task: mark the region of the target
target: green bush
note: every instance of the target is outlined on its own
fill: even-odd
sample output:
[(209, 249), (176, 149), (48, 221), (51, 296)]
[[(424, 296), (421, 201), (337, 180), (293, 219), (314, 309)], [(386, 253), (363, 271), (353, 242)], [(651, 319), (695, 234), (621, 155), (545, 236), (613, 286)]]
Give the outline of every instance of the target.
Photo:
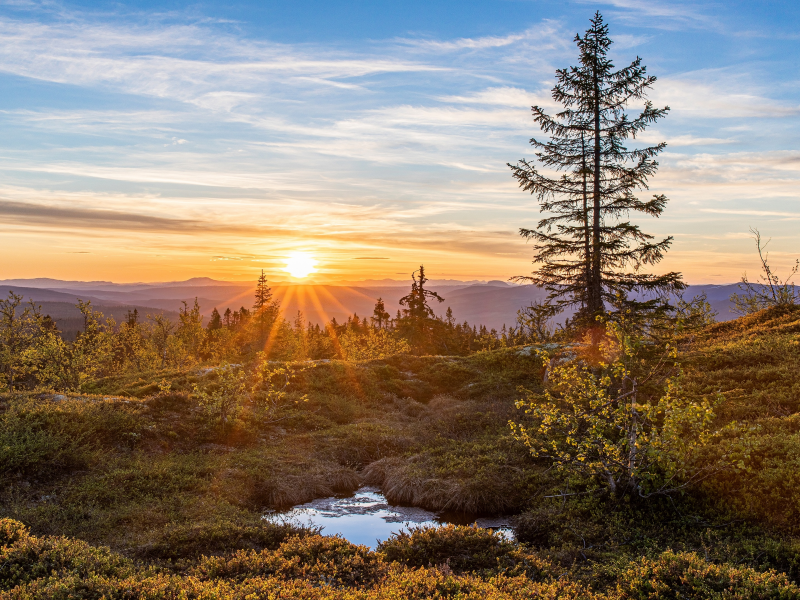
[(669, 551), (654, 559), (642, 559), (636, 563), (624, 566), (620, 571), (616, 588), (609, 596), (614, 600), (767, 600), (800, 599), (800, 587), (789, 581), (786, 576), (773, 571), (759, 572), (738, 565), (709, 563), (693, 553), (676, 553)]
[(14, 544), (19, 540), (28, 535), (28, 529), (21, 523), (12, 519), (2, 518), (4, 519), (0, 519), (0, 548)]
[(96, 575), (107, 576), (125, 576), (131, 572), (133, 566), (131, 562), (105, 548), (93, 547), (82, 541), (63, 537), (36, 537), (27, 534), (20, 523), (4, 519), (0, 530), (7, 536), (6, 542), (0, 549), (0, 590), (9, 590), (19, 585), (31, 582), (37, 579), (55, 576), (75, 576), (86, 578)]
[(503, 573), (509, 575), (525, 575), (534, 579), (540, 579), (552, 573), (552, 568), (550, 564), (525, 550), (496, 532), (474, 526), (457, 526), (453, 524), (439, 527), (417, 527), (394, 534), (378, 546), (378, 550), (388, 562), (396, 562), (409, 567), (433, 567), (444, 564), (455, 573), (475, 572), (484, 576)]
[(23, 476), (34, 474), (38, 477), (47, 476), (64, 469), (84, 468), (92, 453), (100, 448), (129, 447), (131, 436), (137, 437), (141, 435), (142, 423), (139, 416), (143, 406), (139, 401), (121, 402), (115, 399), (89, 398), (70, 398), (59, 401), (42, 400), (29, 396), (17, 396), (10, 400), (8, 408), (0, 414), (0, 474), (19, 474)]
[(164, 528), (157, 541), (138, 549), (137, 556), (150, 560), (187, 560), (197, 559), (205, 555), (214, 555), (241, 550), (275, 550), (292, 537), (303, 537), (319, 534), (319, 529), (278, 522), (264, 521), (251, 525), (236, 523), (229, 520), (219, 520), (212, 522), (171, 524)]
[(274, 551), (239, 551), (231, 556), (204, 558), (192, 574), (201, 579), (232, 579), (240, 581), (259, 576), (274, 576), (289, 580), (304, 579), (324, 585), (366, 585), (376, 582), (385, 570), (378, 555), (370, 551), (368, 547), (355, 545), (339, 537), (312, 536), (291, 538)]
[[(292, 536), (271, 549), (238, 551), (221, 556), (204, 557), (197, 563), (169, 571), (142, 566), (105, 549), (64, 537), (38, 537), (29, 535), (21, 523), (5, 519), (0, 521), (0, 597), (6, 600), (60, 599), (209, 598), (239, 600), (258, 598), (294, 598), (301, 600), (419, 600), (430, 598), (468, 600), (514, 600), (522, 598), (550, 600), (787, 600), (800, 598), (800, 589), (784, 575), (771, 571), (762, 572), (730, 563), (711, 563), (692, 553), (667, 551), (656, 557), (617, 561), (606, 570), (613, 576), (606, 588), (593, 591), (578, 583), (569, 570), (557, 569), (525, 547), (492, 532), (471, 527), (420, 528), (391, 537), (374, 552), (340, 538), (315, 535)], [(273, 545), (287, 530), (254, 531), (235, 527), (228, 539), (259, 539)], [(178, 544), (188, 539), (212, 544), (226, 536), (222, 522), (219, 529), (194, 535), (183, 529), (169, 539)]]

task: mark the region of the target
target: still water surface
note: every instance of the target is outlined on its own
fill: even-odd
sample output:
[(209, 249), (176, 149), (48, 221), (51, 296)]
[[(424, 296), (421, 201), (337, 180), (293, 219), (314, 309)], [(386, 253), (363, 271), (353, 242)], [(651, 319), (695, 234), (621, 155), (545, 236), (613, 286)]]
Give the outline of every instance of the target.
[(352, 543), (366, 545), (374, 549), (379, 541), (385, 540), (393, 533), (416, 526), (434, 526), (452, 522), (463, 524), (475, 522), (478, 526), (501, 530), (510, 537), (509, 523), (507, 518), (486, 518), (468, 519), (461, 516), (454, 518), (417, 508), (390, 505), (377, 488), (365, 487), (358, 490), (353, 496), (344, 498), (333, 497), (315, 500), (306, 504), (299, 505), (288, 511), (266, 515), (267, 519), (291, 522), (304, 525), (322, 526), (324, 535), (339, 534)]

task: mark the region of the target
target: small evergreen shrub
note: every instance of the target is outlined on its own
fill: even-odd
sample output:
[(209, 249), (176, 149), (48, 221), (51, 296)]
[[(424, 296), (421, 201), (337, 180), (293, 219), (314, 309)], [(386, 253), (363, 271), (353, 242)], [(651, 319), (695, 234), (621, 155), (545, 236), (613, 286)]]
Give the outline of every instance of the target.
[(786, 600), (800, 598), (800, 587), (789, 581), (787, 577), (774, 571), (758, 572), (752, 569), (727, 563), (721, 564), (709, 563), (693, 553), (676, 553), (668, 551), (653, 559), (642, 559), (638, 562), (623, 568), (619, 574), (616, 589), (609, 596), (614, 600)]
[(540, 579), (552, 572), (549, 563), (526, 551), (497, 532), (473, 526), (457, 526), (452, 524), (439, 527), (417, 527), (394, 534), (377, 547), (388, 562), (396, 562), (409, 567), (433, 567), (444, 564), (455, 573), (473, 572), (484, 575), (499, 574), (525, 575), (535, 579)]

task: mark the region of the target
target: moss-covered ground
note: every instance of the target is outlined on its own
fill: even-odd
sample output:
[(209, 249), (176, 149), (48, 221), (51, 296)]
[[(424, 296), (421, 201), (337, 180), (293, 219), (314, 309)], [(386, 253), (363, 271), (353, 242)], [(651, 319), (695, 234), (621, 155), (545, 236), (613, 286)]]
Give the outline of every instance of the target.
[[(517, 417), (518, 386), (539, 387), (543, 367), (529, 350), (511, 348), (464, 357), (400, 357), (363, 363), (321, 362), (303, 372), (269, 423), (246, 409), (224, 428), (202, 411), (190, 394), (193, 385), (214, 387), (216, 372), (155, 372), (95, 381), (84, 395), (22, 394), (0, 398), (0, 517), (6, 517), (0, 539), (0, 593), (12, 597), (275, 597), (515, 597), (712, 598), (799, 597), (791, 581), (800, 581), (800, 309), (761, 313), (710, 327), (685, 340), (684, 363), (686, 392), (699, 396), (722, 393), (712, 442), (694, 457), (698, 464), (717, 464), (722, 456), (730, 467), (716, 470), (681, 494), (647, 501), (591, 494), (566, 496), (579, 489), (537, 460), (509, 436), (508, 420)], [(305, 529), (263, 521), (265, 511), (357, 489), (365, 483), (380, 486), (389, 501), (466, 514), (516, 514), (517, 543), (465, 528), (444, 528), (394, 538), (374, 552)], [(158, 393), (164, 378), (172, 384), (170, 393)]]

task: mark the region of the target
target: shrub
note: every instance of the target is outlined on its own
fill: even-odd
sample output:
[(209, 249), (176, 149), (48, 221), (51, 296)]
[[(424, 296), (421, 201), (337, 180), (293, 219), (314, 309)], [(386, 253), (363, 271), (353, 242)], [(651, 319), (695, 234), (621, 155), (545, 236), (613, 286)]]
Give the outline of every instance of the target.
[(239, 550), (275, 550), (283, 543), (293, 537), (301, 537), (320, 534), (318, 529), (281, 522), (264, 521), (256, 525), (245, 525), (224, 520), (207, 523), (172, 524), (165, 527), (158, 540), (137, 550), (137, 556), (148, 559), (172, 560), (179, 559), (196, 559), (204, 555), (227, 553)]
[[(714, 417), (713, 402), (706, 398), (687, 398), (681, 387), (681, 378), (665, 365), (676, 366), (676, 350), (667, 345), (665, 354), (655, 360), (647, 360), (648, 344), (630, 335), (615, 323), (608, 323), (598, 365), (583, 356), (566, 357), (558, 361), (543, 351), (539, 352), (545, 362), (549, 362), (549, 378), (544, 395), (527, 391), (527, 398), (516, 403), (532, 419), (532, 426), (510, 422), (514, 436), (528, 448), (533, 456), (550, 460), (556, 468), (566, 474), (601, 479), (614, 494), (632, 493), (643, 498), (671, 492), (702, 476), (704, 469), (692, 469), (686, 459), (707, 440), (709, 428)], [(664, 380), (664, 385), (647, 384)]]
[(615, 600), (708, 600), (795, 599), (800, 598), (800, 587), (790, 582), (786, 576), (773, 571), (759, 572), (749, 568), (728, 564), (714, 564), (705, 561), (693, 553), (676, 553), (668, 551), (654, 559), (642, 559), (636, 563), (624, 566), (619, 573), (616, 589), (608, 596)]
[(322, 584), (356, 586), (374, 583), (385, 570), (379, 556), (370, 551), (368, 547), (355, 545), (342, 538), (314, 535), (291, 538), (274, 551), (239, 551), (231, 556), (205, 558), (192, 573), (202, 579), (232, 579), (240, 581), (255, 577), (274, 576), (289, 580), (304, 579)]
[(0, 549), (0, 590), (7, 590), (43, 577), (73, 575), (85, 578), (95, 575), (116, 576), (126, 576), (131, 570), (133, 564), (103, 547), (93, 547), (82, 541), (63, 537), (37, 537), (26, 534), (22, 524), (4, 518), (0, 523), (0, 530), (5, 538), (5, 543)]
[(475, 526), (457, 526), (452, 524), (439, 527), (416, 527), (394, 534), (377, 547), (388, 562), (396, 562), (412, 568), (445, 565), (455, 573), (475, 572), (484, 575), (498, 574), (525, 575), (536, 580), (551, 573), (549, 563), (526, 551), (497, 532)]
[(383, 359), (389, 356), (410, 353), (409, 343), (392, 332), (382, 329), (368, 328), (364, 333), (357, 333), (352, 330), (348, 330), (338, 338), (344, 360), (353, 361)]
[(79, 468), (85, 466), (92, 451), (103, 445), (116, 445), (129, 434), (138, 432), (142, 424), (137, 420), (138, 404), (123, 404), (115, 400), (97, 399), (93, 402), (82, 399), (67, 399), (56, 402), (18, 395), (10, 400), (8, 409), (0, 413), (0, 475), (18, 474), (25, 476), (35, 473), (38, 479), (63, 469)]
[(238, 416), (243, 404), (249, 397), (249, 388), (247, 375), (244, 370), (233, 365), (224, 363), (216, 369), (217, 380), (215, 384), (208, 386), (204, 389), (195, 384), (193, 393), (198, 399), (199, 404), (213, 421), (218, 421), (222, 432), (226, 429), (230, 420), (234, 419)]
[(28, 531), (24, 524), (12, 519), (2, 518), (4, 519), (0, 519), (0, 548), (12, 545), (24, 537), (28, 536)]

